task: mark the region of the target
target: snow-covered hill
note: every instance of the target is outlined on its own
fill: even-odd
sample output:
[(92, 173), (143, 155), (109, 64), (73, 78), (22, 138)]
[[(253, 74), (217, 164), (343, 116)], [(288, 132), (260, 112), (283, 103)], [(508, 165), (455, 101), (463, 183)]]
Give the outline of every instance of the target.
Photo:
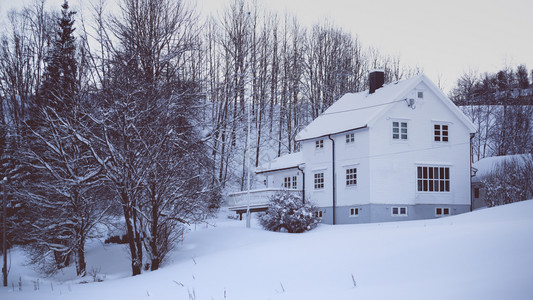
[[(68, 280), (72, 275), (69, 270), (53, 278), (39, 279), (39, 287), (36, 291), (36, 274), (23, 264), (20, 250), (13, 253), (9, 288), (0, 288), (0, 299), (247, 299), (519, 299), (533, 299), (533, 200), (522, 202), (461, 215), (432, 220), (356, 225), (321, 225), (313, 231), (303, 234), (272, 233), (261, 230), (256, 223), (252, 229), (245, 229), (245, 222), (226, 219), (213, 220), (214, 226), (197, 225), (197, 230), (187, 234), (183, 245), (173, 255), (170, 262), (161, 270), (134, 277), (128, 277), (129, 269), (126, 249), (118, 245), (104, 247), (99, 243), (91, 243), (88, 252), (88, 270), (99, 269), (98, 277), (106, 277), (103, 282), (80, 284), (81, 279)], [(19, 275), (22, 282), (22, 292), (18, 286)]]

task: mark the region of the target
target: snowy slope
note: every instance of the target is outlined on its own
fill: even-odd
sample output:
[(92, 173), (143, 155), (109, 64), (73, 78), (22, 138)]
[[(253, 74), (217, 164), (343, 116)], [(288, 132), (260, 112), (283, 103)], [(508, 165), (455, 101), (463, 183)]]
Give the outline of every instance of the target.
[[(34, 291), (30, 270), (15, 262), (11, 272), (16, 288), (0, 288), (0, 299), (254, 299), (533, 299), (533, 200), (504, 206), (440, 219), (391, 223), (335, 226), (321, 225), (313, 231), (303, 234), (274, 233), (263, 231), (256, 225), (251, 229), (244, 228), (244, 222), (220, 219), (216, 220), (216, 227), (202, 228), (186, 236), (185, 242), (163, 269), (134, 277), (127, 277), (128, 265), (125, 249), (115, 246), (104, 249), (96, 243), (89, 252), (89, 266), (101, 265), (102, 273), (108, 273), (104, 282), (83, 284), (70, 283), (64, 278), (41, 279), (39, 291)], [(17, 291), (18, 272), (23, 274), (23, 290)]]

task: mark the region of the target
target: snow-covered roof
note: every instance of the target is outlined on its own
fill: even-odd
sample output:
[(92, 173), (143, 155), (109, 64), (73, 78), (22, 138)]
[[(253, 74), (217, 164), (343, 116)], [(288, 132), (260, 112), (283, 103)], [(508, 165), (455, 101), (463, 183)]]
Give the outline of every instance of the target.
[(507, 161), (511, 161), (518, 158), (518, 161), (523, 161), (524, 157), (525, 158), (529, 156), (526, 154), (518, 154), (516, 155), (511, 155), (499, 156), (487, 157), (480, 160), (473, 164), (473, 168), (477, 170), (474, 177), (472, 178), (472, 182), (480, 182), (481, 178), (487, 175), (499, 165), (503, 162)]
[(392, 103), (402, 100), (406, 95), (422, 81), (423, 81), (438, 94), (446, 100), (448, 106), (455, 111), (473, 132), (475, 132), (474, 126), (471, 123), (435, 85), (424, 74), (420, 74), (408, 79), (387, 84), (370, 94), (368, 90), (357, 93), (347, 93), (334, 103), (324, 112), (314, 120), (295, 137), (297, 141), (306, 140), (366, 127), (379, 115), (384, 111), (390, 108)]
[(278, 170), (290, 168), (294, 168), (304, 163), (303, 156), (301, 152), (294, 153), (288, 154), (275, 158), (275, 159), (260, 166), (256, 169), (256, 173), (261, 173)]

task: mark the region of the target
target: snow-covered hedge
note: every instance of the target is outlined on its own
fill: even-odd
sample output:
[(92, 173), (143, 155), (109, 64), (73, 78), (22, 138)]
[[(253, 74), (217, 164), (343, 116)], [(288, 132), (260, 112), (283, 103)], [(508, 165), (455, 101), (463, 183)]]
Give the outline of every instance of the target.
[(277, 231), (285, 229), (290, 233), (300, 233), (315, 228), (319, 222), (319, 218), (315, 215), (317, 210), (315, 206), (309, 202), (303, 203), (301, 196), (284, 191), (276, 194), (271, 198), (268, 210), (259, 216), (260, 224), (266, 229), (272, 231)]

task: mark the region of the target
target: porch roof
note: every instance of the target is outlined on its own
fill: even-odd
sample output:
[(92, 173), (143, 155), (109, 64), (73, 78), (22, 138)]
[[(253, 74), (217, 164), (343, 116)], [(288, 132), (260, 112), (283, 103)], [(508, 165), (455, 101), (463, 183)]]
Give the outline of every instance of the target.
[(301, 152), (294, 153), (283, 155), (263, 164), (256, 169), (257, 174), (288, 169), (292, 168), (296, 168), (300, 165), (304, 163), (303, 156)]

